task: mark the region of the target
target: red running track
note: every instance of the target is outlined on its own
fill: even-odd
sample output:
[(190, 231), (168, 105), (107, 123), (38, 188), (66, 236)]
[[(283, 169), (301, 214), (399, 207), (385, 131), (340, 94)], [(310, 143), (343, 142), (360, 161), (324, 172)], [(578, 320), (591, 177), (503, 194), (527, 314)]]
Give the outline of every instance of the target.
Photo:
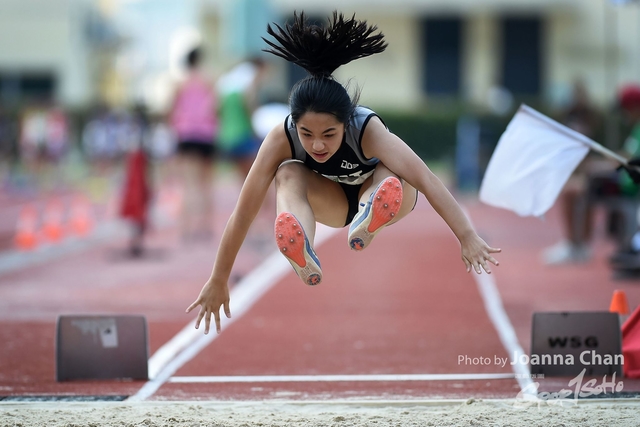
[[(163, 250), (159, 257), (134, 261), (115, 259), (109, 255), (125, 243), (114, 241), (37, 266), (0, 275), (0, 395), (128, 395), (151, 400), (236, 399), (363, 399), (514, 398), (521, 388), (509, 366), (458, 363), (460, 357), (496, 359), (510, 356), (486, 310), (473, 273), (466, 273), (457, 242), (445, 224), (422, 198), (412, 215), (379, 234), (372, 246), (360, 254), (348, 249), (345, 230), (338, 231), (317, 249), (324, 270), (324, 282), (314, 289), (303, 285), (291, 270), (243, 315), (234, 319), (211, 343), (171, 375), (191, 382), (157, 381), (152, 393), (140, 393), (149, 385), (142, 381), (92, 381), (56, 383), (54, 349), (55, 321), (60, 314), (120, 313), (145, 315), (149, 325), (150, 351), (152, 355), (196, 318), (184, 313), (209, 275), (216, 243), (182, 246), (174, 228), (157, 230), (149, 245)], [(504, 248), (493, 276), (519, 344), (528, 353), (531, 313), (544, 310), (606, 310), (613, 289), (626, 289), (632, 308), (640, 304), (640, 289), (635, 281), (615, 282), (606, 266), (607, 241), (598, 240), (595, 260), (588, 265), (552, 268), (541, 265), (537, 253), (559, 235), (557, 219), (552, 212), (546, 222), (523, 218), (469, 201), (465, 203), (480, 233), (492, 245)], [(276, 248), (270, 239), (269, 219), (262, 218), (240, 254), (236, 274), (244, 275)], [(250, 382), (197, 383), (203, 376), (232, 379), (241, 376)], [(566, 379), (543, 380), (542, 389), (566, 386)], [(263, 376), (292, 376), (288, 382), (268, 382)], [(640, 390), (639, 382), (625, 379), (625, 390)], [(332, 375), (361, 376), (367, 377), (341, 377), (339, 381), (319, 381)], [(478, 374), (501, 374), (489, 379), (466, 379)], [(384, 375), (414, 375), (412, 382)], [(219, 212), (216, 224), (220, 231), (226, 212)], [(415, 375), (447, 375), (446, 380)]]

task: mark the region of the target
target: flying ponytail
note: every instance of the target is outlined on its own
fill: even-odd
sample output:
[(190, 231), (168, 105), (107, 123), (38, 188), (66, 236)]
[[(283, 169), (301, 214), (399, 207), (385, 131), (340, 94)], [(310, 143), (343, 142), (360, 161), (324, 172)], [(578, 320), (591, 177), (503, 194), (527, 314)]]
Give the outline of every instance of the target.
[(357, 21), (354, 14), (351, 19), (346, 19), (335, 10), (327, 28), (316, 25), (309, 25), (303, 12), (298, 15), (294, 13), (293, 24), (286, 24), (284, 29), (275, 23), (276, 30), (268, 24), (267, 31), (280, 45), (263, 38), (271, 48), (266, 51), (298, 65), (305, 69), (314, 77), (330, 76), (337, 68), (354, 60), (383, 52), (387, 46), (382, 33), (374, 34), (378, 27), (369, 25), (364, 21)]
[(383, 52), (387, 47), (383, 33), (377, 32), (377, 27), (355, 19), (355, 15), (346, 20), (343, 15), (335, 10), (327, 28), (308, 23), (304, 12), (294, 14), (293, 23), (282, 27), (276, 24), (267, 26), (267, 33), (274, 38), (275, 42), (262, 38), (271, 48), (263, 50), (282, 58), (303, 68), (309, 73), (308, 77), (298, 82), (292, 89), (289, 100), (292, 119), (296, 122), (306, 112), (328, 113), (334, 115), (342, 123), (346, 123), (356, 107), (358, 94), (352, 99), (342, 85), (335, 81), (332, 75), (337, 68), (354, 60)]

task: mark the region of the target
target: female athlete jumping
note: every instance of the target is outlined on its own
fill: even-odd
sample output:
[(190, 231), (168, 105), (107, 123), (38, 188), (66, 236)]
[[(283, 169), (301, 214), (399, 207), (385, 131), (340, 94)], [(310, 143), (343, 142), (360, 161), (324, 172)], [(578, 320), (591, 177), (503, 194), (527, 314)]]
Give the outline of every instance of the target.
[(245, 181), (236, 206), (226, 226), (210, 277), (187, 312), (200, 305), (196, 328), (205, 320), (205, 334), (209, 331), (211, 315), (215, 317), (216, 329), (220, 331), (220, 306), (230, 318), (228, 280), (232, 267), (249, 228), (260, 208), (271, 182), (275, 179), (277, 210), (275, 225), (276, 244), (303, 282), (309, 285), (317, 285), (323, 280), (320, 262), (313, 248), (316, 221), (332, 227), (349, 226), (348, 244), (353, 250), (362, 251), (381, 230), (406, 216), (416, 204), (418, 193), (422, 193), (460, 241), (462, 258), (468, 271), (491, 273), (487, 262), (499, 265), (492, 255), (501, 249), (489, 247), (477, 234), (450, 192), (406, 143), (389, 131), (380, 117), (373, 111), (358, 104), (358, 92), (351, 98), (346, 88), (333, 78), (332, 73), (340, 66), (353, 60), (382, 52), (387, 45), (375, 26), (335, 13), (326, 28), (309, 24), (302, 13), (294, 16), (293, 24), (266, 28), (275, 41), (264, 40), (270, 47), (267, 51), (303, 67), (310, 74), (294, 86), (289, 97), (290, 115), (270, 132), (264, 141)]

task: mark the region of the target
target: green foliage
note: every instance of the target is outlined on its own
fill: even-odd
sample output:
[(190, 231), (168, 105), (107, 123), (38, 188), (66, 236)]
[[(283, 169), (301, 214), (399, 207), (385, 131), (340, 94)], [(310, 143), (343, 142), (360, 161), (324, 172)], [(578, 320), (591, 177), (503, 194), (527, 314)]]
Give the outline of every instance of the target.
[(452, 158), (455, 152), (456, 130), (457, 115), (450, 114), (444, 115), (437, 115), (419, 112), (409, 113), (393, 111), (378, 112), (385, 123), (391, 131), (402, 139), (424, 160), (438, 160)]
[[(454, 159), (456, 147), (457, 123), (463, 113), (459, 111), (443, 112), (436, 113), (427, 111), (419, 112), (384, 111), (376, 110), (392, 132), (401, 138), (425, 161), (441, 160), (448, 161)], [(491, 152), (512, 116), (502, 117), (487, 115), (475, 116), (480, 123), (481, 129), (481, 144)]]

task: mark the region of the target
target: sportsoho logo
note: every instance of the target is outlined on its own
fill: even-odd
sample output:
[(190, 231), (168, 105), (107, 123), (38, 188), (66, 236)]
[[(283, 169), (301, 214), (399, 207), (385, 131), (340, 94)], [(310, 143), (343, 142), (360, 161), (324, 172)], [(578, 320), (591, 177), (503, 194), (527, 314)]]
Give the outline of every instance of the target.
[(341, 167), (341, 168), (351, 170), (356, 168), (361, 165), (357, 164), (354, 164), (350, 163), (345, 160), (342, 160)]
[(541, 401), (546, 401), (569, 402), (576, 403), (579, 398), (585, 398), (609, 393), (612, 394), (621, 392), (624, 387), (623, 381), (617, 381), (615, 371), (612, 375), (610, 380), (607, 379), (607, 375), (603, 375), (602, 382), (598, 383), (597, 378), (590, 378), (585, 382), (586, 367), (575, 377), (568, 382), (568, 388), (563, 388), (557, 391), (539, 391), (540, 382), (532, 382), (520, 391), (516, 397), (514, 404), (515, 406), (524, 405), (537, 404)]

